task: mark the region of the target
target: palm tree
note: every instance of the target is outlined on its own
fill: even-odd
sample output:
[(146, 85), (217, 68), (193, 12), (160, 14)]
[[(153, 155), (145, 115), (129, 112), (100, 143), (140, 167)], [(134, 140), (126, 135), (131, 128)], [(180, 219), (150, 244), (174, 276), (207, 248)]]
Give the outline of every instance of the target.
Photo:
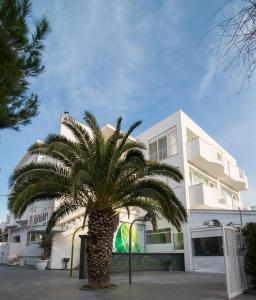
[(88, 283), (91, 288), (104, 288), (110, 286), (110, 271), (112, 256), (112, 250), (113, 238), (117, 223), (118, 212), (122, 208), (126, 208), (128, 213), (131, 206), (141, 208), (149, 214), (154, 228), (156, 228), (158, 214), (161, 214), (179, 230), (186, 219), (186, 211), (169, 186), (155, 176), (167, 177), (177, 182), (182, 182), (182, 175), (178, 169), (167, 164), (146, 160), (143, 153), (145, 146), (141, 143), (129, 138), (134, 129), (140, 125), (140, 121), (134, 123), (125, 134), (121, 132), (122, 118), (118, 118), (116, 128), (110, 137), (105, 139), (95, 118), (90, 112), (85, 112), (84, 118), (90, 130), (88, 130), (68, 115), (64, 116), (63, 123), (72, 133), (76, 140), (75, 142), (63, 136), (50, 134), (43, 142), (32, 145), (29, 150), (33, 154), (39, 154), (48, 157), (48, 162), (31, 163), (22, 167), (14, 172), (10, 179), (11, 192), (9, 196), (9, 208), (14, 215), (18, 217), (22, 215), (29, 205), (39, 200), (53, 198), (59, 198), (59, 206), (53, 213), (48, 223), (47, 232), (51, 230), (58, 220), (79, 209), (84, 209), (84, 216), (88, 221)]

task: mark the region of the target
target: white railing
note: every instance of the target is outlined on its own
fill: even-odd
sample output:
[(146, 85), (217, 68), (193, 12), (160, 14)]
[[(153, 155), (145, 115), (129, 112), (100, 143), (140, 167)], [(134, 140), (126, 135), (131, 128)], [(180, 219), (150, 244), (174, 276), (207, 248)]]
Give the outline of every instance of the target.
[(45, 208), (38, 208), (34, 209), (29, 213), (28, 220), (28, 226), (46, 225), (53, 211), (53, 209), (52, 207), (49, 207)]

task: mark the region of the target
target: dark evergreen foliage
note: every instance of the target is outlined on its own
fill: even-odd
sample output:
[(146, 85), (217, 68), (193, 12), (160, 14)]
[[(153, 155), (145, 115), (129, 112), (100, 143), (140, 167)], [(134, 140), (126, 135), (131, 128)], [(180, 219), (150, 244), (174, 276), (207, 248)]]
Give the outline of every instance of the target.
[(245, 247), (245, 271), (250, 278), (250, 283), (256, 290), (256, 223), (249, 223), (243, 228), (243, 232)]
[(37, 76), (43, 71), (44, 67), (41, 60), (42, 54), (44, 47), (43, 41), (46, 35), (49, 31), (49, 24), (47, 20), (44, 16), (35, 23), (35, 30), (32, 34), (29, 29), (28, 20), (31, 14), (31, 4), (30, 0), (0, 0), (0, 129), (11, 128), (18, 130), (21, 125), (27, 125), (32, 120), (30, 119), (38, 114), (38, 108), (39, 104), (38, 95), (29, 92), (29, 78)]

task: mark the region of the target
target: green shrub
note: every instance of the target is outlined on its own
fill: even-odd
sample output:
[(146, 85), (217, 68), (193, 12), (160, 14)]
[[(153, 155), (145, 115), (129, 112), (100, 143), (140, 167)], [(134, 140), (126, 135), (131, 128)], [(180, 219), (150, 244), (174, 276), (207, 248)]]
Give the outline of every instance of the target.
[(244, 227), (243, 232), (245, 247), (245, 270), (246, 274), (250, 276), (250, 283), (254, 289), (255, 287), (256, 289), (256, 223), (249, 223)]

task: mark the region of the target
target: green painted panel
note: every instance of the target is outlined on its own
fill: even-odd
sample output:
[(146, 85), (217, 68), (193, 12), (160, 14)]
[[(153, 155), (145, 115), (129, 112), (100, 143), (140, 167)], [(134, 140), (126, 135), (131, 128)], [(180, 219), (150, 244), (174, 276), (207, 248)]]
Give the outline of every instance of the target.
[[(120, 225), (115, 236), (114, 243), (114, 251), (121, 253), (128, 253), (129, 251), (129, 238), (130, 224), (122, 223), (124, 224), (120, 224)], [(131, 241), (132, 243), (132, 251), (133, 253), (137, 253), (141, 252), (141, 247), (137, 239), (137, 236), (136, 231), (134, 226), (132, 229)]]

